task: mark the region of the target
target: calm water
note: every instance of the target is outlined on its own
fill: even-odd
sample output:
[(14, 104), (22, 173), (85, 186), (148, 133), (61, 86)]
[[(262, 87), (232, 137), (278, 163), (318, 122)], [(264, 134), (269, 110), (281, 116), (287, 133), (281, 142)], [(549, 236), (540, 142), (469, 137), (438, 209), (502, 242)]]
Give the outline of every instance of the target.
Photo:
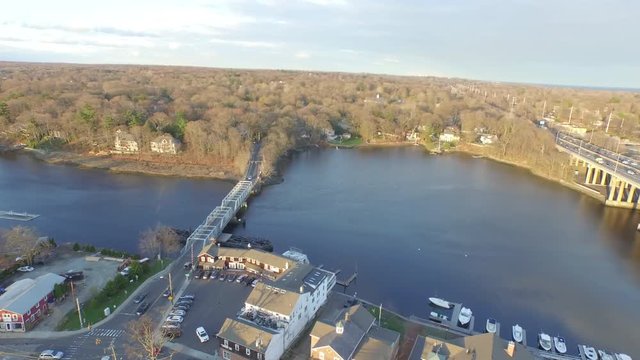
[(112, 173), (100, 170), (85, 170), (67, 166), (51, 165), (36, 160), (26, 155), (2, 155), (0, 159), (0, 210), (28, 211), (42, 216), (27, 223), (0, 219), (0, 228), (22, 225), (34, 226), (43, 235), (53, 236), (58, 242), (72, 242), (89, 243), (99, 246), (137, 251), (138, 238), (141, 232), (160, 223), (184, 229), (195, 228), (220, 201), (232, 187), (233, 183), (219, 181), (199, 180)]
[[(247, 227), (235, 231), (270, 238), (280, 253), (292, 245), (305, 251), (314, 263), (351, 272), (357, 269), (360, 276), (352, 289), (362, 296), (408, 315), (428, 316), (427, 297), (435, 295), (470, 306), (476, 316), (476, 329), (482, 329), (487, 316), (496, 317), (502, 324), (502, 337), (509, 337), (511, 324), (518, 322), (528, 330), (529, 343), (535, 342), (535, 334), (541, 330), (566, 336), (571, 352), (579, 341), (640, 357), (640, 243), (635, 230), (640, 217), (626, 210), (605, 209), (601, 204), (575, 192), (531, 176), (527, 172), (486, 160), (457, 156), (428, 157), (416, 148), (353, 150), (323, 150), (301, 153), (286, 167), (284, 184), (266, 188), (249, 206)], [(185, 228), (196, 226), (233, 185), (226, 182), (125, 175), (44, 164), (25, 156), (0, 157), (0, 210), (23, 210), (43, 215), (29, 224), (61, 241), (79, 241), (134, 250), (139, 232), (159, 222)], [(0, 220), (0, 228), (18, 223)]]
[(527, 172), (486, 160), (459, 156), (426, 156), (417, 148), (359, 150), (319, 150), (298, 155), (287, 167), (283, 184), (268, 188), (250, 204), (247, 228), (236, 231), (264, 236), (275, 241), (278, 252), (292, 246), (302, 248), (315, 263), (349, 272), (357, 269), (360, 274), (354, 289), (359, 295), (404, 313), (428, 317), (427, 298), (435, 295), (471, 306), (476, 316), (476, 329), (483, 329), (487, 316), (493, 316), (502, 322), (502, 337), (510, 337), (511, 325), (517, 322), (528, 330), (529, 344), (535, 343), (537, 334), (541, 329), (553, 335), (560, 333), (567, 338), (570, 351), (575, 352), (578, 341), (640, 357), (640, 242), (634, 230), (640, 218), (627, 210), (606, 209), (597, 202), (575, 192), (531, 176)]

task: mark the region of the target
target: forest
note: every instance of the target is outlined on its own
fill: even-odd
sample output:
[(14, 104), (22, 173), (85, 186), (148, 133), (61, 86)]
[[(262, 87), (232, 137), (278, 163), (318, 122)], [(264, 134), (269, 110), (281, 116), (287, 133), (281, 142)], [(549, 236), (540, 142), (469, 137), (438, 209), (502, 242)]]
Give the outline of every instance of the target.
[[(569, 177), (567, 158), (555, 149), (553, 136), (546, 130), (536, 127), (535, 122), (543, 116), (584, 128), (593, 133), (593, 141), (611, 147), (617, 142), (640, 140), (640, 93), (595, 89), (584, 89), (476, 81), (450, 78), (384, 76), (386, 75), (151, 66), (44, 64), (0, 62), (0, 143), (11, 146), (19, 144), (49, 152), (65, 152), (97, 157), (126, 158), (133, 161), (174, 162), (221, 168), (239, 176), (245, 168), (252, 142), (261, 141), (264, 161), (263, 173), (273, 173), (280, 158), (291, 151), (309, 146), (327, 144), (327, 136), (348, 134), (365, 145), (406, 143), (409, 134), (418, 134), (411, 141), (433, 150), (443, 129), (456, 129), (461, 138), (457, 148), (525, 166), (544, 176), (560, 179)], [(183, 144), (178, 155), (151, 154), (150, 141), (161, 134), (170, 134)], [(133, 156), (112, 154), (117, 129), (130, 134), (139, 145), (139, 151)], [(490, 146), (477, 145), (478, 135), (493, 134), (498, 140)]]

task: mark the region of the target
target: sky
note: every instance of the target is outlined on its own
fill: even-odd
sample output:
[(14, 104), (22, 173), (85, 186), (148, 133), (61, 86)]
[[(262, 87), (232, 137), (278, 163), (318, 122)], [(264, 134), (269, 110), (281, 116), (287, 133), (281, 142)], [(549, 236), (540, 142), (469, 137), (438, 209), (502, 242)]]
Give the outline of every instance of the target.
[(640, 88), (640, 0), (275, 0), (107, 0), (13, 0), (0, 11), (0, 60), (13, 61), (181, 65), (233, 68), (285, 69), (455, 77), (484, 80), (569, 85)]

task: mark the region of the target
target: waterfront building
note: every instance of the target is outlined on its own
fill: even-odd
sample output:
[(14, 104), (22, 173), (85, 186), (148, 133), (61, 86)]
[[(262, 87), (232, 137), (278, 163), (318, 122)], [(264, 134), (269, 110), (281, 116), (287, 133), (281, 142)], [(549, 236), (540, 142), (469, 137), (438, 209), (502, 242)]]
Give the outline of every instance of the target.
[(482, 334), (462, 337), (449, 340), (444, 340), (428, 337), (418, 336), (408, 360), (445, 360), (449, 359), (462, 360), (534, 360), (535, 358), (527, 349), (526, 347), (513, 341), (507, 341), (492, 333)]
[(51, 273), (47, 273), (34, 279), (28, 278), (19, 280), (8, 286), (5, 293), (0, 296), (0, 332), (24, 332), (34, 327), (37, 323), (46, 313), (48, 309), (49, 303), (53, 301), (53, 289), (56, 284), (61, 284), (65, 282), (65, 278), (59, 275)]
[[(245, 265), (245, 271), (251, 268), (265, 275), (248, 296), (238, 316), (233, 319), (227, 318), (217, 335), (220, 341), (221, 352), (223, 359), (241, 359), (272, 360), (279, 359), (312, 320), (321, 306), (325, 303), (331, 290), (335, 284), (336, 278), (334, 273), (313, 266), (307, 263), (297, 262), (283, 256), (267, 253), (257, 250), (228, 249), (215, 247), (222, 252), (214, 256), (214, 262), (222, 260), (227, 264)], [(210, 248), (206, 255), (200, 255), (206, 259), (210, 259)], [(229, 253), (228, 250), (243, 251), (246, 253)]]
[(441, 142), (445, 142), (450, 143), (457, 142), (460, 140), (460, 136), (457, 134), (459, 133), (457, 129), (453, 127), (447, 127), (443, 132), (443, 133), (439, 135), (439, 139)]
[(157, 137), (150, 142), (151, 151), (156, 153), (167, 154), (177, 154), (181, 147), (181, 143), (179, 141), (169, 134), (164, 134)]
[(310, 334), (311, 341), (310, 350), (310, 358), (321, 360), (349, 360), (353, 359), (362, 360), (390, 360), (395, 358), (398, 350), (400, 333), (375, 325), (375, 319), (360, 303), (338, 312), (331, 312), (316, 322)]

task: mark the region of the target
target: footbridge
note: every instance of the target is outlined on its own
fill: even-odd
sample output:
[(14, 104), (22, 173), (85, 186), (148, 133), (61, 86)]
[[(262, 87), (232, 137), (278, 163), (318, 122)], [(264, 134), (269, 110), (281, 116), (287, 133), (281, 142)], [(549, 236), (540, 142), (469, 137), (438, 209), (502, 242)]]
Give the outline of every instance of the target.
[(260, 174), (261, 161), (257, 160), (259, 156), (259, 145), (255, 144), (253, 149), (249, 163), (244, 178), (235, 185), (223, 199), (220, 205), (215, 207), (207, 216), (204, 220), (192, 233), (189, 237), (183, 251), (185, 251), (192, 246), (196, 247), (198, 246), (203, 247), (210, 241), (218, 239), (227, 225), (247, 200), (258, 181)]
[(602, 148), (582, 139), (559, 132), (556, 135), (556, 145), (558, 149), (567, 153), (571, 156), (571, 164), (584, 171), (584, 185), (603, 194), (605, 205), (628, 208), (637, 208), (640, 195), (640, 167), (635, 159), (623, 155), (619, 153)]

